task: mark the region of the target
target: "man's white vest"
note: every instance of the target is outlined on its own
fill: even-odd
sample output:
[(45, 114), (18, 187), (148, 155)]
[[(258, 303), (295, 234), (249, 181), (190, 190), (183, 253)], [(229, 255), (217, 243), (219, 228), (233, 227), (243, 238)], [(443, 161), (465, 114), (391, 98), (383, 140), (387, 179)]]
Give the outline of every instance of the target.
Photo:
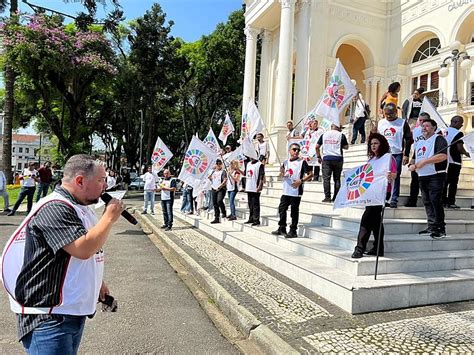
[(322, 135), (322, 151), (323, 157), (327, 156), (331, 156), (342, 157), (341, 149), (342, 137), (342, 133), (336, 130), (329, 130)]
[(25, 307), (16, 301), (15, 296), (16, 281), (23, 265), (24, 257), (25, 240), (27, 236), (27, 224), (40, 208), (48, 202), (55, 201), (66, 204), (75, 210), (87, 231), (97, 224), (97, 218), (93, 210), (86, 206), (74, 204), (55, 191), (48, 196), (40, 200), (10, 238), (4, 249), (1, 262), (2, 268), (1, 272), (3, 284), (9, 296), (11, 310), (16, 313), (23, 314), (56, 314), (79, 315), (92, 315), (95, 311), (100, 289), (102, 284), (104, 261), (104, 254), (101, 250), (87, 260), (78, 259), (71, 255), (61, 290), (61, 299), (59, 304), (46, 307)]
[(302, 166), (304, 161), (301, 159), (297, 159), (293, 161), (287, 160), (283, 163), (285, 171), (283, 177), (283, 195), (290, 196), (294, 196), (299, 197), (299, 187), (293, 188), (291, 184), (300, 179)]
[[(449, 147), (453, 141), (455, 137), (459, 132), (459, 130), (453, 127), (448, 127), (445, 138), (446, 138)], [(450, 152), (450, 147), (447, 148), (448, 160), (448, 164), (452, 164), (461, 165), (463, 164), (459, 162), (455, 162), (452, 158)]]
[(389, 121), (385, 119), (380, 120), (378, 124), (378, 129), (379, 133), (383, 135), (387, 140), (389, 144), (391, 150), (391, 154), (401, 154), (403, 147), (403, 132), (405, 120), (398, 118), (393, 121)]
[[(434, 134), (433, 136), (426, 140), (419, 140), (415, 145), (415, 163), (428, 159), (434, 156), (435, 148), (435, 142), (438, 135)], [(424, 165), (421, 169), (417, 169), (418, 174), (420, 177), (434, 175), (438, 173), (444, 172), (446, 171), (441, 171), (437, 172), (435, 168), (435, 164), (430, 164)]]
[(258, 161), (259, 162), (253, 163), (255, 164), (249, 163), (247, 165), (246, 176), (245, 191), (248, 192), (257, 192), (257, 183), (259, 170), (262, 163)]

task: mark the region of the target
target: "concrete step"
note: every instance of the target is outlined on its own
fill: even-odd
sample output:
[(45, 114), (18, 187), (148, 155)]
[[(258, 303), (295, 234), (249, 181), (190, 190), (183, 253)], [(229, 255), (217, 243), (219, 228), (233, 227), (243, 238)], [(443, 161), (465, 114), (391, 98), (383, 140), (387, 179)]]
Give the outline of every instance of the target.
[[(474, 295), (474, 269), (421, 272), (382, 274), (376, 280), (370, 275), (360, 276), (350, 274), (307, 256), (298, 254), (264, 238), (256, 234), (265, 227), (252, 228), (247, 226), (243, 231), (236, 230), (229, 222), (211, 225), (206, 219), (190, 215), (182, 215), (176, 210), (176, 214), (200, 229), (208, 233), (218, 240), (233, 247), (306, 287), (321, 296), (329, 300), (346, 311), (354, 314), (375, 311), (392, 309), (429, 304), (451, 302), (472, 299)], [(371, 260), (362, 258), (357, 264), (366, 264), (370, 266)], [(286, 243), (284, 239), (276, 238)], [(462, 258), (461, 254), (455, 254)]]

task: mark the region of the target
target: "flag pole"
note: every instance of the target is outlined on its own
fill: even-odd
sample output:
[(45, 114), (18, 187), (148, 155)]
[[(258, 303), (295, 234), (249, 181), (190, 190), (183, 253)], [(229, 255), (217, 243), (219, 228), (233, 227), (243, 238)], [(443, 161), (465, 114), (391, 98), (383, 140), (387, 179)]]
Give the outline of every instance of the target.
[(379, 256), (380, 250), (380, 246), (382, 243), (383, 242), (381, 236), (383, 225), (384, 212), (386, 207), (386, 203), (387, 201), (386, 200), (382, 207), (381, 215), (381, 219), (378, 234), (378, 240), (376, 254), (376, 259), (374, 276), (374, 280), (377, 280), (378, 268)]
[(270, 142), (275, 152), (275, 154), (279, 163), (279, 166), (283, 165), (282, 164), (280, 159), (278, 155), (278, 153), (272, 139), (270, 133), (265, 125), (264, 126), (265, 130), (268, 136)]

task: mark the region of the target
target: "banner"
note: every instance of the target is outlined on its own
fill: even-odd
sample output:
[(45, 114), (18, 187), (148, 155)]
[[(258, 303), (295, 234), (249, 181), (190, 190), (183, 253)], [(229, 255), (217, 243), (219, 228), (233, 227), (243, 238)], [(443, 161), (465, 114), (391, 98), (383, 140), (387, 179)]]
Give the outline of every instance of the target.
[(219, 154), (220, 152), (220, 147), (216, 137), (212, 129), (213, 128), (210, 128), (207, 136), (204, 138), (203, 143), (205, 144), (212, 150), (216, 153)]
[(172, 157), (173, 155), (166, 145), (164, 143), (158, 135), (151, 157), (152, 167), (153, 173), (158, 174)]
[[(301, 149), (300, 152), (300, 158), (307, 161), (309, 164), (315, 158), (316, 152), (315, 147), (316, 149), (317, 140), (319, 136), (315, 135), (312, 136), (314, 137), (309, 138), (309, 137), (298, 139), (300, 138), (292, 138), (288, 140), (288, 152), (291, 145), (295, 143), (299, 145)], [(288, 159), (289, 157), (289, 152), (288, 154)]]
[(334, 209), (341, 208), (359, 206), (367, 206), (384, 205), (387, 189), (388, 180), (387, 175), (390, 170), (391, 158), (391, 154), (388, 153), (378, 159), (370, 159), (367, 164), (348, 170), (344, 172), (344, 177), (341, 182), (341, 187), (336, 197), (334, 204)]
[(206, 178), (213, 167), (218, 157), (218, 155), (197, 138), (194, 135), (185, 154), (183, 165), (179, 175), (178, 179), (190, 185), (194, 188), (198, 185), (201, 179)]
[[(471, 132), (462, 138), (462, 142), (463, 141), (467, 151), (469, 152), (471, 160), (474, 162), (474, 132)], [(456, 142), (453, 143), (456, 144)]]
[(249, 136), (246, 137), (241, 139), (241, 143), (242, 153), (247, 156), (254, 159), (258, 160), (258, 156), (254, 146), (252, 142), (249, 137)]
[(243, 154), (243, 150), (242, 146), (239, 146), (236, 150), (232, 151), (227, 157), (225, 162), (228, 167), (233, 160), (237, 160), (239, 163), (239, 169), (243, 171), (244, 171), (245, 166), (244, 165), (245, 155)]
[(432, 120), (433, 119), (437, 124), (439, 129), (446, 131), (448, 127), (447, 125), (441, 116), (428, 98), (425, 96), (423, 100), (421, 108), (420, 113), (424, 112), (429, 114)]
[(228, 136), (232, 134), (235, 130), (230, 117), (228, 113), (226, 113), (225, 119), (221, 130), (218, 138), (222, 141), (225, 146)]
[(249, 136), (249, 139), (253, 139), (255, 135), (263, 130), (264, 126), (263, 121), (257, 108), (254, 102), (250, 101), (247, 108), (247, 112), (243, 114), (241, 126), (241, 138), (243, 139)]
[(337, 60), (336, 66), (329, 81), (329, 83), (319, 102), (315, 108), (314, 113), (325, 118), (336, 125), (340, 127), (340, 122), (339, 118), (340, 114), (345, 107), (357, 93), (357, 90), (338, 58)]

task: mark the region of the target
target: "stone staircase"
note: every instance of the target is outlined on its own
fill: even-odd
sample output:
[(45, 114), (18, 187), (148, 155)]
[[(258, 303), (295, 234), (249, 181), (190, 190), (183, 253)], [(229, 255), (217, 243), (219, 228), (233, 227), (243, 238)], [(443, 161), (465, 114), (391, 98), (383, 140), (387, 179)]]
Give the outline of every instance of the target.
[[(446, 211), (447, 238), (435, 241), (428, 236), (419, 236), (418, 232), (426, 227), (426, 215), (420, 197), (416, 208), (386, 209), (384, 218), (385, 234), (385, 256), (379, 259), (378, 276), (374, 281), (375, 257), (365, 256), (361, 259), (352, 259), (351, 255), (356, 244), (358, 228), (364, 208), (354, 208), (333, 210), (332, 204), (320, 202), (324, 198), (322, 183), (318, 182), (307, 183), (300, 207), (299, 239), (287, 239), (272, 235), (271, 231), (276, 229), (278, 224), (277, 210), (282, 190), (282, 183), (277, 179), (278, 167), (266, 167), (267, 181), (261, 197), (261, 226), (253, 227), (243, 223), (248, 217), (246, 194), (239, 193), (236, 200), (238, 220), (214, 224), (209, 223), (213, 215), (209, 213), (201, 216), (179, 214), (179, 203), (175, 204), (175, 213), (195, 226), (318, 294), (351, 314), (474, 299), (474, 211), (470, 208), (473, 204), (474, 174), (473, 167), (465, 166), (462, 171), (457, 202), (461, 209)], [(366, 161), (365, 154), (366, 146), (354, 145), (345, 155), (345, 168), (359, 165)], [(406, 202), (410, 181), (407, 171), (402, 179), (402, 195), (399, 200), (400, 207)]]

